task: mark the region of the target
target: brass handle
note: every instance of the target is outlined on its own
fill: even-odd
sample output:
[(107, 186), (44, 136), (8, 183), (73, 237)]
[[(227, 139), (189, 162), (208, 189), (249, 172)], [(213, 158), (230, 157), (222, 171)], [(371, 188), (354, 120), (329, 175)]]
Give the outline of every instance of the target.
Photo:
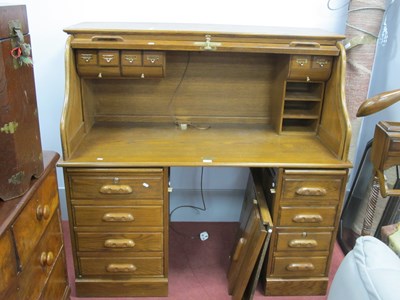
[(235, 261), (237, 261), (239, 257), (243, 247), (246, 243), (246, 239), (242, 237), (243, 238), (240, 238), (235, 250), (232, 260)]
[(114, 61), (115, 56), (111, 54), (104, 54), (103, 56), (102, 54), (102, 59), (108, 63), (112, 62), (113, 59)]
[(318, 244), (316, 240), (302, 239), (296, 239), (289, 241), (289, 244), (288, 244), (290, 248), (313, 248), (317, 246)]
[(325, 188), (315, 187), (302, 187), (296, 190), (296, 194), (302, 196), (324, 196), (327, 194), (327, 190)]
[(132, 193), (132, 188), (128, 185), (123, 185), (114, 184), (110, 185), (103, 185), (100, 189), (100, 193), (105, 194), (128, 194)]
[(289, 47), (303, 47), (316, 48), (320, 48), (320, 44), (316, 42), (308, 42), (296, 41), (292, 41), (291, 43), (290, 41)]
[(132, 264), (110, 264), (106, 266), (106, 271), (112, 273), (131, 273), (136, 271), (138, 269)]
[(38, 204), (36, 211), (36, 216), (37, 220), (41, 221), (42, 219), (47, 220), (49, 218), (50, 214), (50, 209), (49, 205), (43, 205), (45, 206), (39, 205)]
[(105, 215), (104, 213), (102, 220), (106, 222), (130, 222), (134, 221), (134, 217), (129, 213), (106, 213)]
[(47, 253), (46, 252), (42, 252), (40, 258), (40, 265), (44, 267), (45, 266), (51, 266), (53, 264), (54, 260), (54, 255), (51, 251)]
[(310, 271), (315, 269), (314, 265), (311, 263), (292, 263), (286, 266), (286, 270), (291, 271)]
[(135, 246), (135, 242), (133, 240), (129, 239), (109, 239), (104, 242), (104, 246), (107, 248), (132, 248)]
[(147, 56), (147, 58), (146, 58), (148, 62), (151, 62), (149, 63), (154, 64), (159, 61), (160, 57), (158, 56)]
[(318, 223), (322, 222), (323, 219), (321, 215), (295, 215), (292, 220), (296, 223)]

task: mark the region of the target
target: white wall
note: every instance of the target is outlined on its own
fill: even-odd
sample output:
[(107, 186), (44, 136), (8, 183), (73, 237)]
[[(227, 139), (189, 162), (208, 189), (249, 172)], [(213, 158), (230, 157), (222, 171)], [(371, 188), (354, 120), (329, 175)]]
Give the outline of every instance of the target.
[[(64, 0), (60, 1), (40, 0), (26, 0), (25, 2), (8, 0), (7, 3), (26, 4), (32, 42), (36, 87), (43, 149), (50, 149), (61, 153), (61, 145), (59, 135), (59, 123), (64, 99), (64, 48), (66, 37), (63, 28), (76, 23), (90, 21), (108, 21), (194, 23), (252, 25), (299, 27), (315, 27), (338, 33), (344, 33), (347, 16), (347, 0), (310, 0), (306, 1), (290, 0), (269, 1), (263, 0), (232, 1), (228, 0), (212, 1), (208, 0), (198, 1), (161, 0), (145, 1), (118, 0), (110, 1), (88, 0)], [(238, 220), (241, 197), (247, 175), (247, 170), (226, 168), (228, 169), (207, 169), (204, 176), (209, 183), (206, 187), (209, 211), (200, 215), (192, 210), (182, 210), (174, 214), (177, 220)], [(173, 169), (171, 182), (178, 187), (171, 197), (171, 207), (188, 202), (198, 202), (199, 169), (192, 168)], [(58, 170), (59, 183), (62, 199), (64, 185), (61, 170)], [(215, 198), (211, 195), (213, 190), (217, 190)], [(331, 8), (342, 8), (333, 11), (328, 8), (328, 3)], [(225, 202), (230, 203), (228, 211)], [(63, 217), (67, 216), (63, 208)], [(221, 188), (221, 178), (224, 182)]]

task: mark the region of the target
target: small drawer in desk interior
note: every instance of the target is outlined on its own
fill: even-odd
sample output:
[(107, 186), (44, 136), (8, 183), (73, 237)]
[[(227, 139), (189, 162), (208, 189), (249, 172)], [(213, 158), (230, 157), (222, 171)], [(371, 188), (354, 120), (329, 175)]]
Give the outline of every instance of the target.
[(96, 50), (77, 50), (76, 53), (76, 57), (77, 65), (97, 65), (98, 63), (98, 51)]
[(143, 66), (164, 66), (165, 64), (165, 53), (161, 51), (144, 51), (143, 54)]
[(288, 79), (297, 80), (307, 80), (312, 81), (321, 80), (325, 80), (329, 79), (331, 73), (332, 65), (332, 57), (328, 56), (320, 56), (298, 55), (292, 55), (290, 59)]
[(72, 199), (136, 199), (145, 200), (149, 199), (154, 200), (163, 200), (163, 177), (161, 171), (159, 174), (139, 175), (132, 175), (124, 173), (117, 173), (105, 176), (104, 174), (82, 175), (75, 175), (69, 176), (70, 189)]
[(119, 66), (120, 64), (120, 55), (118, 50), (99, 50), (98, 55), (98, 64), (101, 66)]

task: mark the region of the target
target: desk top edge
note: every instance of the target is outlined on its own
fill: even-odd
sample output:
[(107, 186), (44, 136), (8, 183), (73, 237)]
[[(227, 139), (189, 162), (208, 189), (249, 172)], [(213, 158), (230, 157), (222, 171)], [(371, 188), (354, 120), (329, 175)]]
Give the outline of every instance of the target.
[(325, 30), (314, 28), (275, 27), (269, 26), (241, 25), (219, 24), (206, 24), (184, 23), (155, 23), (115, 22), (83, 22), (65, 28), (64, 31), (69, 34), (91, 33), (96, 32), (107, 33), (133, 33), (137, 32), (157, 34), (158, 33), (167, 33), (174, 34), (182, 33), (194, 35), (203, 34), (212, 34), (252, 36), (272, 36), (280, 38), (286, 37), (301, 37), (305, 38), (309, 37), (318, 38), (330, 39), (339, 41), (344, 39), (345, 35), (330, 32)]

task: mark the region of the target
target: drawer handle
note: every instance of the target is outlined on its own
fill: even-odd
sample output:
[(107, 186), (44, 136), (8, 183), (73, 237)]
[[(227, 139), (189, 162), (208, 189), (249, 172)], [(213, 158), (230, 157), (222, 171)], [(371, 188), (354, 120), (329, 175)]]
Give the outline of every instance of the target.
[(88, 63), (93, 59), (93, 55), (92, 54), (88, 54), (84, 53), (80, 55), (81, 59), (85, 62)]
[(291, 43), (290, 41), (289, 47), (301, 47), (316, 48), (320, 48), (320, 44), (316, 42), (308, 42), (296, 41), (292, 41)]
[(108, 264), (106, 268), (107, 272), (114, 273), (131, 273), (136, 271), (138, 269), (132, 264)]
[(311, 263), (292, 263), (286, 266), (286, 270), (291, 271), (311, 271), (315, 269), (314, 265)]
[(327, 190), (324, 188), (317, 188), (303, 187), (296, 190), (296, 194), (302, 196), (324, 196), (327, 194)]
[(154, 64), (159, 61), (160, 57), (158, 56), (148, 56), (147, 55), (146, 60), (152, 64)]
[(45, 206), (39, 205), (38, 204), (36, 211), (36, 216), (37, 220), (41, 221), (42, 219), (47, 220), (49, 218), (50, 214), (50, 209), (49, 205), (43, 205)]
[(51, 266), (53, 264), (54, 260), (54, 255), (51, 251), (49, 252), (42, 252), (40, 258), (40, 265), (43, 267), (47, 266)]
[(102, 54), (102, 59), (106, 61), (108, 63), (112, 62), (112, 61), (115, 57), (114, 55), (110, 54), (104, 54), (103, 56)]
[(132, 188), (128, 185), (118, 185), (115, 184), (111, 185), (105, 185), (100, 188), (100, 193), (105, 194), (128, 194), (132, 193)]
[(105, 215), (104, 213), (102, 220), (106, 222), (130, 222), (134, 221), (134, 217), (129, 213), (106, 213)]
[(91, 39), (92, 42), (98, 41), (111, 42), (124, 42), (124, 39), (120, 36), (104, 35), (100, 35), (102, 36), (93, 36)]
[(316, 240), (300, 239), (294, 239), (289, 242), (289, 247), (292, 248), (313, 248), (317, 246), (318, 244)]
[(135, 242), (133, 240), (129, 239), (109, 239), (104, 242), (104, 246), (107, 248), (132, 248), (135, 246)]
[(242, 237), (243, 238), (240, 238), (235, 250), (232, 260), (235, 261), (237, 261), (240, 256), (241, 250), (242, 252), (243, 247), (246, 243), (246, 239)]
[(321, 215), (295, 215), (292, 220), (296, 223), (319, 223), (323, 221), (323, 219)]

